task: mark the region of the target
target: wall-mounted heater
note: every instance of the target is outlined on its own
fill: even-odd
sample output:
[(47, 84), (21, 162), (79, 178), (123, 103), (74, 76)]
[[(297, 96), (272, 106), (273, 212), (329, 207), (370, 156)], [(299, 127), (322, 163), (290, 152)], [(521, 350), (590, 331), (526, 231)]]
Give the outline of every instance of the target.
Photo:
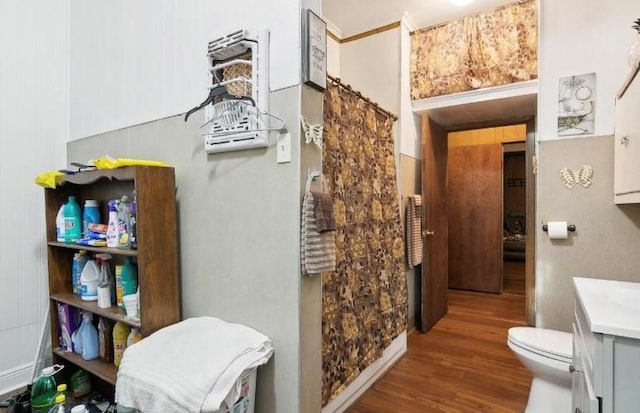
[[(209, 99), (211, 103), (205, 106), (205, 123), (200, 127), (200, 132), (204, 137), (206, 153), (214, 153), (264, 147), (268, 147), (271, 116), (268, 112), (269, 93), (268, 58), (269, 33), (267, 30), (253, 31), (243, 29), (211, 41), (208, 45), (208, 59), (212, 82)], [(218, 89), (222, 93), (215, 93)]]

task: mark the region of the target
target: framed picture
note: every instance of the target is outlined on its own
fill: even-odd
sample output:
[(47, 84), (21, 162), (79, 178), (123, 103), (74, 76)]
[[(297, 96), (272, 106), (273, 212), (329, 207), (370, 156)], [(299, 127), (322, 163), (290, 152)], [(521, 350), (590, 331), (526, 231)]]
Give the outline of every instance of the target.
[(302, 79), (304, 83), (321, 91), (326, 88), (326, 80), (327, 76), (326, 67), (326, 54), (327, 49), (326, 42), (326, 22), (310, 10), (305, 8), (303, 17), (302, 66)]

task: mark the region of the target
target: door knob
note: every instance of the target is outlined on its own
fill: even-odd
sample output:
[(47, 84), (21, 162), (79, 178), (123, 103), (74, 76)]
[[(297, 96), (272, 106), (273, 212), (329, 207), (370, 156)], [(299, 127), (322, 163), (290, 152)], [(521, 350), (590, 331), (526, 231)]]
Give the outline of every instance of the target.
[(429, 236), (433, 236), (435, 233), (434, 231), (428, 230), (424, 230), (422, 233), (423, 237)]

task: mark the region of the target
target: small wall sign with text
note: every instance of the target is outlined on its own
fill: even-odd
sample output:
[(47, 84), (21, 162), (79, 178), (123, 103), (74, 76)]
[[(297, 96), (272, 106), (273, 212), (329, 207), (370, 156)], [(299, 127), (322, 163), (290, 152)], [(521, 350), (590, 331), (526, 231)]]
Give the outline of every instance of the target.
[(322, 91), (326, 88), (326, 81), (327, 77), (326, 66), (326, 57), (327, 53), (326, 38), (326, 22), (310, 10), (305, 9), (303, 19), (303, 41), (302, 58), (303, 82), (308, 85)]

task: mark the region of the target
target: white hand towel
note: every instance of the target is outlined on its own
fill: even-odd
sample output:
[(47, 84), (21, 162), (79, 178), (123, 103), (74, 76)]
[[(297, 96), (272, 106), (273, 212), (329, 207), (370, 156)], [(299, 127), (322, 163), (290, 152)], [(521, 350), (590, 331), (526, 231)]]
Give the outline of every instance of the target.
[(127, 349), (124, 354), (118, 373), (116, 385), (116, 401), (123, 406), (134, 408), (146, 413), (161, 412), (214, 412), (218, 410), (240, 376), (247, 369), (254, 368), (267, 362), (273, 351), (269, 338), (247, 326), (231, 323), (212, 317), (199, 317), (185, 320), (160, 330)]

